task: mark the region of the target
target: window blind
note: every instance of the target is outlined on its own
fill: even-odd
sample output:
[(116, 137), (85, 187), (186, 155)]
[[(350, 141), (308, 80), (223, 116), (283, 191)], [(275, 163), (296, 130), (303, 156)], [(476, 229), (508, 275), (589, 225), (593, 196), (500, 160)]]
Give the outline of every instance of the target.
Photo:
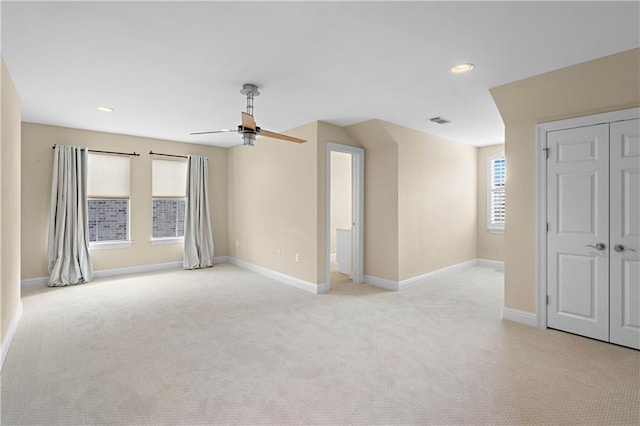
[(87, 176), (87, 195), (91, 198), (128, 198), (130, 194), (130, 158), (125, 156), (94, 154), (89, 153), (88, 157)]
[(152, 197), (186, 197), (187, 168), (188, 163), (185, 161), (178, 161), (153, 159), (152, 162)]
[(504, 224), (505, 220), (505, 195), (504, 191), (495, 191), (492, 193), (491, 204), (491, 224)]
[(496, 226), (504, 226), (505, 218), (506, 199), (505, 195), (506, 177), (506, 161), (504, 156), (501, 156), (490, 159), (490, 195), (489, 199), (490, 203), (489, 208), (489, 217), (490, 225)]

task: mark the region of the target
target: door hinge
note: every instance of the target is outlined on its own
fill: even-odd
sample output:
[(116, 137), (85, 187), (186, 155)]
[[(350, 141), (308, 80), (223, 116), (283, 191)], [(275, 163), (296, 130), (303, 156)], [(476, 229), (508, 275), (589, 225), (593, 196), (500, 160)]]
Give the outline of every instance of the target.
[(543, 148), (543, 151), (545, 152), (545, 156), (547, 160), (549, 158), (549, 154), (550, 148)]
[(546, 226), (546, 232), (549, 232), (549, 224), (547, 221)]
[(546, 295), (546, 304), (549, 305), (549, 295)]

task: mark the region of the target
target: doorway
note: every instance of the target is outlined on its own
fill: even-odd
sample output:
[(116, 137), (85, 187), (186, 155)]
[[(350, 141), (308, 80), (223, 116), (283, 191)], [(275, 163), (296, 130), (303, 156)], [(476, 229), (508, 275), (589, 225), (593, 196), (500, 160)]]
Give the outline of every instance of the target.
[(539, 291), (544, 291), (544, 302), (539, 304), (538, 314), (544, 326), (633, 348), (640, 349), (640, 219), (640, 121), (637, 108), (634, 115), (631, 110), (566, 121), (544, 124), (539, 139), (544, 155), (544, 183), (541, 187), (544, 207), (539, 209), (539, 217), (544, 220), (544, 232), (541, 236), (541, 261), (544, 267), (539, 269)]
[(327, 291), (336, 286), (362, 283), (363, 279), (363, 235), (364, 213), (364, 149), (335, 143), (327, 143), (326, 156), (326, 221), (325, 232), (326, 250), (325, 279)]

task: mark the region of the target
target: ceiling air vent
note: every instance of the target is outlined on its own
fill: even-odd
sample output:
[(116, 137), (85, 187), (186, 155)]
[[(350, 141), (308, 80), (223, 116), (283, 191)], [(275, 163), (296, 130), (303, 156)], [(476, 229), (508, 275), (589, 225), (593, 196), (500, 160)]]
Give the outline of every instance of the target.
[(428, 119), (432, 122), (439, 124), (447, 124), (451, 122), (451, 121), (446, 119), (439, 116), (437, 117), (435, 117)]

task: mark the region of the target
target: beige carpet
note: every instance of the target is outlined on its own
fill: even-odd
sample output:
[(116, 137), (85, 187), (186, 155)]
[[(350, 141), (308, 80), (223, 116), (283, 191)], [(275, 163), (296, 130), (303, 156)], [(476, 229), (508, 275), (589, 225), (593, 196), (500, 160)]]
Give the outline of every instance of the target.
[(638, 424), (640, 420), (640, 352), (551, 330), (539, 330), (499, 319), (502, 302), (502, 273), (491, 268), (477, 267), (400, 292), (388, 292), (365, 285), (344, 286), (328, 295), (314, 295), (226, 264), (208, 270), (178, 271), (99, 281), (87, 285), (43, 291), (24, 297), (24, 314), (2, 372), (2, 424), (104, 424), (477, 424)]
[(330, 289), (333, 293), (337, 292), (352, 291), (356, 290), (355, 285), (349, 275), (338, 271), (338, 263), (334, 261), (330, 261)]

